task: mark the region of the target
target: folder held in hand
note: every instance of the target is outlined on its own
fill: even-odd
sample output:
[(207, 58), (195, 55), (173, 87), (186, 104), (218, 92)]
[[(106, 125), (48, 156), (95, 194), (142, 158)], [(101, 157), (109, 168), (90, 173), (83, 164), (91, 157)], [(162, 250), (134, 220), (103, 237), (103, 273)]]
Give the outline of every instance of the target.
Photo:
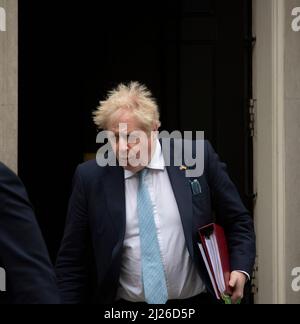
[(211, 224), (206, 226), (199, 229), (199, 233), (200, 239), (199, 248), (207, 270), (217, 299), (221, 299), (227, 304), (231, 304), (230, 296), (232, 292), (232, 290), (229, 285), (230, 275), (230, 265), (228, 248), (226, 239), (224, 231), (222, 227), (216, 224)]

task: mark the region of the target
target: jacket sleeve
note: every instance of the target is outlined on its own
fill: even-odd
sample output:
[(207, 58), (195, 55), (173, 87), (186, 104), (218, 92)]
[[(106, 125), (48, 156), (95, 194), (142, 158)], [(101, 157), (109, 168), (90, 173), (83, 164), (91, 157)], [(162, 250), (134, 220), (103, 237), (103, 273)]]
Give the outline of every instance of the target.
[(255, 260), (256, 253), (255, 236), (253, 220), (248, 211), (245, 207), (235, 186), (228, 175), (226, 165), (222, 163), (209, 142), (206, 142), (206, 148), (208, 179), (212, 194), (213, 207), (216, 213), (217, 222), (224, 228), (228, 241), (230, 255), (231, 269), (232, 271), (236, 270), (243, 271), (251, 275)]
[(56, 266), (56, 271), (63, 304), (77, 304), (84, 303), (87, 297), (88, 273), (87, 257), (88, 235), (88, 227), (87, 204), (86, 198), (80, 172), (80, 165), (76, 171), (73, 181), (73, 188), (71, 198), (70, 198), (66, 225), (64, 235), (58, 256)]
[(0, 164), (0, 262), (6, 273), (7, 285), (7, 293), (9, 297), (9, 302), (16, 304), (55, 304), (60, 303), (59, 294), (54, 270), (49, 257), (48, 252), (34, 214), (23, 185), (17, 176), (2, 164)]

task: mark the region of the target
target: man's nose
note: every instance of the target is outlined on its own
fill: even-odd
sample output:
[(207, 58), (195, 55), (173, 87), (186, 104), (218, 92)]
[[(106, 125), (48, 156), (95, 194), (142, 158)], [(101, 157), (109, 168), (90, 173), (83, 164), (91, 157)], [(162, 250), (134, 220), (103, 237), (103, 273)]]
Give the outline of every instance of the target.
[(119, 151), (123, 153), (126, 153), (128, 149), (128, 143), (126, 139), (124, 138), (120, 138), (119, 141)]

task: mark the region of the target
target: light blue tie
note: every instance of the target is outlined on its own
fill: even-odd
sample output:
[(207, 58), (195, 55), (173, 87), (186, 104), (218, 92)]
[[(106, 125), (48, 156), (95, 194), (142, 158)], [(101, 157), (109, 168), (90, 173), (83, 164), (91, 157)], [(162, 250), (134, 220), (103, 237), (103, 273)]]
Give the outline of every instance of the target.
[(162, 263), (156, 228), (154, 218), (153, 208), (149, 192), (145, 180), (148, 169), (144, 169), (139, 174), (139, 188), (137, 196), (137, 208), (139, 219), (140, 238), (141, 246), (142, 270), (142, 275), (145, 297), (146, 302), (149, 304), (165, 304), (168, 299), (168, 295), (166, 281), (163, 264)]

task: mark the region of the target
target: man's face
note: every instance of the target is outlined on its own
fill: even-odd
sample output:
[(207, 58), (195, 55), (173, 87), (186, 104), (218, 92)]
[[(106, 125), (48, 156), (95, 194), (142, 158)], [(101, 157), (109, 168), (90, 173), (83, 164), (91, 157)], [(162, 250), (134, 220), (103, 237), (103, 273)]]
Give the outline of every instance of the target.
[[(119, 111), (114, 117), (112, 122), (108, 125), (108, 130), (114, 134), (114, 140), (111, 140), (112, 146), (120, 165), (125, 169), (135, 173), (143, 169), (151, 160), (155, 146), (155, 135), (147, 133), (142, 127), (140, 123), (134, 115), (128, 112)], [(153, 133), (157, 130), (153, 126)]]

